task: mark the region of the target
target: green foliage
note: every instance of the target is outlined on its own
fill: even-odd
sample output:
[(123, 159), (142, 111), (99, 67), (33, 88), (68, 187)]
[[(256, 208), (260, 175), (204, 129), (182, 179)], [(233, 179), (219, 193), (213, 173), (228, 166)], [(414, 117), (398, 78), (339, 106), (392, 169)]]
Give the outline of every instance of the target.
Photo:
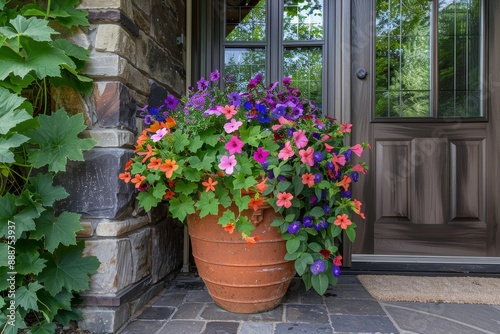
[[(56, 213), (53, 208), (55, 202), (69, 196), (64, 188), (54, 184), (55, 173), (66, 170), (67, 160), (83, 161), (83, 151), (93, 147), (96, 143), (89, 139), (81, 139), (77, 136), (85, 127), (82, 115), (68, 116), (63, 109), (51, 114), (50, 97), (50, 85), (58, 86), (65, 85), (73, 88), (78, 92), (89, 94), (93, 84), (91, 79), (78, 74), (88, 57), (88, 51), (63, 39), (53, 40), (59, 33), (51, 27), (58, 27), (54, 20), (66, 27), (88, 24), (85, 12), (74, 8), (79, 1), (52, 0), (48, 9), (33, 3), (20, 8), (7, 1), (0, 0), (0, 253), (0, 332), (5, 333), (14, 333), (29, 326), (31, 333), (54, 333), (56, 327), (55, 320), (66, 325), (72, 320), (80, 320), (80, 314), (74, 307), (74, 301), (77, 293), (89, 288), (90, 275), (96, 272), (99, 265), (97, 258), (83, 256), (84, 243), (76, 241), (76, 232), (82, 229), (79, 214), (67, 212)], [(13, 319), (8, 309), (15, 299)]]

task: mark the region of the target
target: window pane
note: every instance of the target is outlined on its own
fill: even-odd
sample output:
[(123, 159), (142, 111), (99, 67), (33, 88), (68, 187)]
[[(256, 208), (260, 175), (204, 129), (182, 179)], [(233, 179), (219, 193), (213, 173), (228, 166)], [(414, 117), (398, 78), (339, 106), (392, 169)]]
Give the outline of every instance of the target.
[(430, 107), (430, 57), (431, 53), (430, 24), (430, 2), (426, 0), (378, 0), (376, 4), (377, 8), (376, 25), (376, 108), (375, 113), (376, 117), (427, 117), (431, 116)]
[(482, 116), (480, 98), (481, 94), (480, 85), (481, 47), (480, 28), (481, 24), (480, 17), (480, 0), (441, 0), (439, 4), (438, 24), (439, 28), (439, 103), (438, 115), (444, 117), (477, 117)]
[(226, 34), (225, 32), (226, 41), (265, 41), (266, 37), (266, 0), (228, 0), (226, 4)]
[(292, 85), (295, 87), (300, 89), (302, 96), (314, 100), (320, 107), (322, 104), (322, 65), (323, 61), (322, 56), (322, 48), (318, 47), (311, 47), (309, 48), (285, 48), (283, 54), (283, 76), (292, 78)]
[(290, 0), (284, 0), (283, 27), (283, 39), (286, 41), (313, 40), (323, 40), (323, 0), (304, 1)]
[(260, 73), (260, 74), (265, 75), (265, 50), (261, 48), (257, 49), (243, 48), (226, 48), (225, 53), (225, 73), (226, 77), (233, 76), (231, 81), (236, 83), (238, 90), (243, 91), (246, 87), (250, 79)]

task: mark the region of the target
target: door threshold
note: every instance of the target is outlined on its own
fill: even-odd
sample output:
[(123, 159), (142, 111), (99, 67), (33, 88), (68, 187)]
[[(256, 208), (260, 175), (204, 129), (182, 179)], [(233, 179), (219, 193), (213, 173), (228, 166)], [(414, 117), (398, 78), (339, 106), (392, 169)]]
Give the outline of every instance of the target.
[(424, 256), (402, 255), (381, 255), (359, 254), (353, 254), (351, 266), (342, 272), (353, 275), (362, 274), (399, 274), (403, 273), (411, 275), (450, 275), (485, 276), (500, 277), (500, 257), (463, 257), (441, 256)]
[(471, 265), (500, 265), (500, 257), (488, 257), (444, 256), (431, 256), (409, 255), (385, 255), (363, 254), (352, 254), (352, 262), (390, 263), (403, 263), (408, 264), (412, 263), (416, 264), (421, 263), (464, 264)]

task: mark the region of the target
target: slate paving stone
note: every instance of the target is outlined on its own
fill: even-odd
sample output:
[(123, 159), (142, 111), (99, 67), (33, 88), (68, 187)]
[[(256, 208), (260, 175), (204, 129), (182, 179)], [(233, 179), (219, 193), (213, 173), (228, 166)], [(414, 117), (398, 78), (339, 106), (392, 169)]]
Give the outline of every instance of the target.
[(253, 322), (244, 322), (241, 326), (238, 334), (266, 334), (273, 333), (273, 323)]
[(239, 324), (240, 323), (232, 322), (208, 322), (205, 329), (202, 333), (205, 334), (236, 334), (238, 330)]
[(187, 295), (187, 293), (171, 293), (167, 292), (162, 296), (158, 299), (157, 299), (153, 305), (154, 306), (169, 306), (176, 307), (180, 305), (183, 302)]
[(329, 324), (315, 324), (293, 323), (281, 323), (276, 325), (276, 328), (274, 334), (330, 334), (334, 332)]
[(209, 293), (205, 290), (200, 290), (202, 291), (196, 291), (190, 292), (187, 296), (186, 301), (189, 302), (202, 302), (204, 303), (213, 302), (213, 300)]
[(172, 319), (197, 319), (200, 313), (206, 306), (206, 304), (202, 303), (184, 303), (184, 304), (178, 307), (178, 309), (172, 317)]
[(298, 292), (299, 298), (299, 302), (302, 304), (323, 304), (324, 302), (323, 297), (318, 294), (313, 290), (311, 288), (311, 290), (303, 292)]
[(120, 332), (120, 334), (139, 334), (154, 333), (161, 329), (166, 323), (165, 321), (154, 321), (140, 320), (136, 320), (130, 322), (123, 331)]
[(273, 322), (282, 321), (283, 315), (283, 306), (281, 305), (274, 309), (266, 312), (253, 314), (244, 314), (232, 313), (225, 310), (219, 307), (212, 303), (213, 304), (208, 304), (201, 314), (200, 313), (200, 318), (204, 320), (227, 321), (227, 320), (234, 321), (256, 321)]
[(149, 307), (144, 310), (142, 314), (137, 317), (138, 319), (161, 320), (168, 320), (172, 314), (175, 310), (175, 308), (171, 307)]
[(323, 305), (313, 305), (291, 304), (286, 306), (286, 321), (289, 322), (296, 323), (294, 322), (300, 323), (304, 322), (311, 323), (328, 323), (328, 313), (326, 307)]
[(344, 299), (340, 300), (340, 299), (335, 300), (329, 299), (327, 303), (326, 303), (328, 311), (332, 314), (336, 314), (367, 315), (378, 315), (385, 316), (386, 314), (383, 309), (377, 301), (367, 300)]
[[(394, 320), (402, 330), (410, 331), (418, 333), (449, 334), (447, 333), (460, 334), (465, 334), (486, 333), (483, 329), (474, 325), (469, 325), (467, 319), (463, 319), (460, 321), (452, 319), (448, 319), (439, 315), (433, 316), (432, 314), (419, 312), (412, 310), (386, 306), (386, 309)], [(498, 324), (492, 333), (499, 333), (500, 326)]]
[[(206, 323), (202, 321), (191, 321), (177, 320), (173, 320), (166, 323), (164, 327), (157, 333), (160, 334), (197, 334), (201, 333)], [(154, 332), (149, 332), (145, 331), (140, 334), (149, 334)]]
[(331, 320), (335, 333), (378, 333), (382, 334), (387, 333), (400, 333), (388, 317), (384, 316), (372, 316), (350, 315), (332, 315)]
[(371, 296), (361, 285), (351, 284), (346, 284), (342, 285), (338, 285), (328, 289), (324, 296), (325, 296), (326, 300), (333, 299), (366, 299), (375, 300)]

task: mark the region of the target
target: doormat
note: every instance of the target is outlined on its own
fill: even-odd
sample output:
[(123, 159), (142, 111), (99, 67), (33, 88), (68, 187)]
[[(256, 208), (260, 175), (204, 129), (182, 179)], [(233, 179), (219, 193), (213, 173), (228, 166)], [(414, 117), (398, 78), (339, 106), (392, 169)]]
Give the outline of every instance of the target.
[(380, 301), (398, 301), (432, 303), (486, 304), (491, 305), (500, 305), (500, 278), (482, 277), (436, 277), (385, 275), (360, 275), (356, 277), (373, 298)]

